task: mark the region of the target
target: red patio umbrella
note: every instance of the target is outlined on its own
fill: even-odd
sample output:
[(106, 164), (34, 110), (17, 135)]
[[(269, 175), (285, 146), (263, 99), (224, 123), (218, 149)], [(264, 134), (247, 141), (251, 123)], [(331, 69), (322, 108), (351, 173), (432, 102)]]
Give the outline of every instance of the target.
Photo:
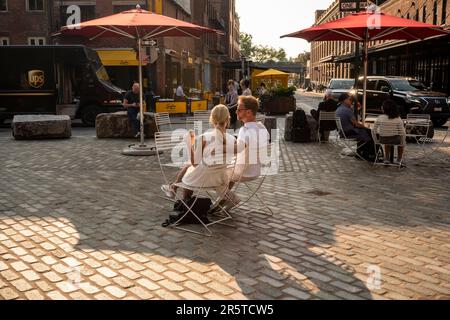
[(364, 70), (363, 93), (363, 120), (365, 119), (366, 107), (366, 97), (368, 65), (368, 45), (369, 41), (384, 40), (404, 40), (408, 41), (415, 40), (420, 40), (435, 36), (449, 34), (449, 32), (436, 25), (428, 24), (385, 14), (368, 9), (366, 12), (352, 14), (340, 19), (302, 30), (289, 34), (280, 37), (291, 37), (302, 38), (308, 41), (354, 41), (363, 42), (364, 46)]
[(142, 9), (137, 4), (136, 9), (123, 12), (109, 16), (80, 23), (80, 24), (69, 25), (61, 28), (60, 32), (54, 35), (75, 35), (89, 37), (89, 40), (93, 40), (99, 37), (124, 37), (136, 40), (138, 49), (139, 59), (140, 106), (140, 129), (141, 137), (140, 146), (136, 148), (138, 152), (145, 153), (146, 147), (144, 144), (144, 126), (143, 103), (142, 80), (142, 62), (141, 51), (142, 41), (159, 37), (190, 37), (198, 39), (201, 35), (209, 33), (220, 33), (219, 31), (193, 24), (166, 16), (153, 13)]

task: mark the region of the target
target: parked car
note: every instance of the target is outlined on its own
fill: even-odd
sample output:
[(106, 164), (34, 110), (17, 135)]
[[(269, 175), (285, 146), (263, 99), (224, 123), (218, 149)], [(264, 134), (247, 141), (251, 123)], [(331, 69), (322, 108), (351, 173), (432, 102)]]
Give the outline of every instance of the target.
[[(366, 109), (368, 113), (382, 113), (382, 105), (385, 100), (390, 99), (394, 100), (399, 107), (400, 111), (402, 117), (406, 117), (407, 113), (422, 114), (430, 114), (432, 120), (435, 127), (441, 126), (445, 124), (450, 116), (450, 112), (448, 98), (446, 94), (429, 90), (417, 79), (402, 77), (369, 76), (367, 82), (367, 107)], [(362, 104), (362, 98), (363, 94), (362, 87), (363, 78), (361, 76), (358, 81), (358, 99)]]
[(349, 93), (354, 86), (356, 80), (352, 79), (342, 79), (334, 78), (336, 79), (331, 79), (327, 87), (327, 89), (332, 91), (333, 97), (337, 101), (339, 97), (342, 93)]

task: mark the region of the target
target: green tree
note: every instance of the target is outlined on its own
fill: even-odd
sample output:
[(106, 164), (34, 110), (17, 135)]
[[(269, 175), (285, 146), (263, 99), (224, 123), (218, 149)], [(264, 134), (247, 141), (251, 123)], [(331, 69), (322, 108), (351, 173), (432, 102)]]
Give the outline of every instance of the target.
[(272, 47), (260, 45), (256, 45), (253, 43), (253, 39), (252, 35), (242, 32), (240, 34), (240, 46), (242, 54), (249, 59), (256, 62), (265, 62), (269, 61), (284, 62), (288, 61), (286, 53), (284, 49), (276, 49)]

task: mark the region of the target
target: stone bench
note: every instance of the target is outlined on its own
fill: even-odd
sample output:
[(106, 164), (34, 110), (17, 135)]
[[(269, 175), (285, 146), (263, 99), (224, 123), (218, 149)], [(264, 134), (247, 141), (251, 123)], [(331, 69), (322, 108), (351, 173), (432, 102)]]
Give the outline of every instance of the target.
[[(126, 111), (120, 111), (115, 113), (111, 113), (99, 114), (96, 119), (96, 130), (97, 138), (101, 139), (104, 138), (134, 138), (133, 130), (129, 121), (128, 116)], [(144, 128), (145, 138), (153, 138), (155, 133), (157, 130), (155, 121), (153, 113), (144, 113)]]
[(17, 140), (48, 139), (67, 138), (71, 138), (71, 120), (69, 116), (65, 115), (15, 115), (11, 124), (13, 137)]

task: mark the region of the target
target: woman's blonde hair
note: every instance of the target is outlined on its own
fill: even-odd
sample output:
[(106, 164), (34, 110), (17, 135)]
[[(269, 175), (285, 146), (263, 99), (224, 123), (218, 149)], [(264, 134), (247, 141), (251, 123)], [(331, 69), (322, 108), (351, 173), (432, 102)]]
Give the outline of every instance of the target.
[(222, 126), (229, 125), (230, 117), (230, 115), (228, 107), (224, 105), (221, 104), (214, 107), (211, 112), (210, 119), (210, 123), (214, 125), (218, 125)]

